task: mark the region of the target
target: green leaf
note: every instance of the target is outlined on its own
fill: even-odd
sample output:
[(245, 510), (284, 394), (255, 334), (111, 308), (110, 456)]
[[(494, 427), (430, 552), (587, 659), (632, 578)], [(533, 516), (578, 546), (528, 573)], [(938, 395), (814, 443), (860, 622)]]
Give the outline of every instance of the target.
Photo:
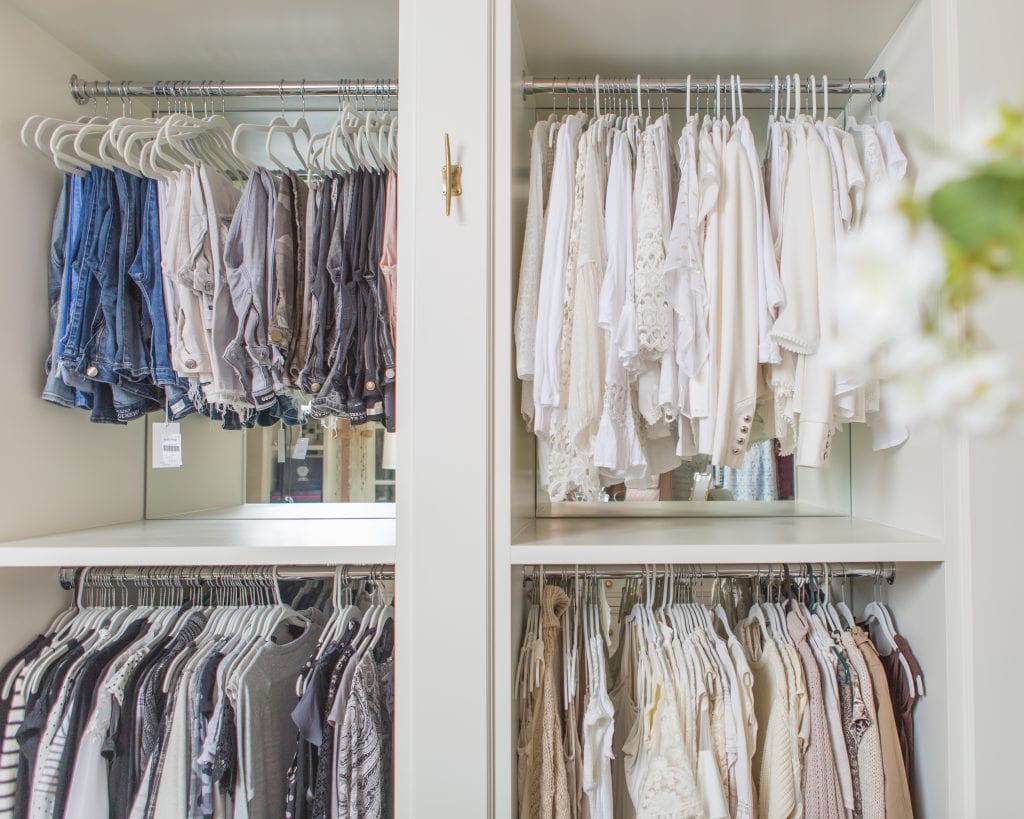
[[(988, 264), (1001, 257), (1014, 254), (1006, 249), (1015, 247), (1024, 233), (1024, 177), (1018, 178), (990, 169), (950, 182), (936, 190), (929, 199), (929, 212), (933, 221), (950, 240), (967, 254)], [(997, 266), (1005, 269), (1005, 263)]]

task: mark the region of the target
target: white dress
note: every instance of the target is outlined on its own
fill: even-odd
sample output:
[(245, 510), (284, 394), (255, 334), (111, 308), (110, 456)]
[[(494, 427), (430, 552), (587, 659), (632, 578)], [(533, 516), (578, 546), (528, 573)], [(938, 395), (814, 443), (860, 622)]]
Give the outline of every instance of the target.
[(704, 288), (708, 300), (706, 324), (708, 339), (708, 358), (698, 372), (690, 378), (689, 384), (691, 417), (696, 431), (696, 450), (704, 454), (711, 454), (714, 434), (713, 402), (717, 396), (717, 371), (712, 356), (712, 333), (717, 321), (711, 306), (717, 284), (719, 261), (719, 240), (720, 224), (719, 201), (722, 191), (722, 166), (724, 141), (728, 134), (728, 126), (726, 122), (705, 117), (700, 134), (698, 164), (700, 199), (699, 221), (705, 224), (702, 261)]
[(587, 640), (589, 678), (588, 692), (589, 696), (583, 718), (583, 788), (589, 810), (588, 819), (614, 819), (614, 805), (612, 775), (613, 741), (615, 722), (615, 710), (607, 689), (607, 673), (604, 640), (600, 634), (592, 634)]
[(607, 265), (600, 294), (598, 324), (605, 332), (605, 381), (602, 411), (594, 446), (594, 461), (606, 484), (642, 477), (646, 471), (647, 461), (638, 435), (631, 380), (622, 362), (618, 331), (626, 304), (632, 299), (634, 256), (632, 190), (632, 151), (626, 133), (614, 133), (605, 204), (605, 233), (607, 245)]
[[(639, 432), (649, 470), (643, 478), (626, 482), (630, 489), (656, 490), (658, 475), (674, 470), (681, 461), (676, 454), (675, 431), (665, 414), (665, 403), (675, 404), (674, 326), (673, 311), (669, 303), (665, 273), (665, 246), (671, 223), (664, 198), (667, 190), (665, 176), (669, 169), (668, 152), (667, 117), (662, 117), (642, 132), (637, 158), (637, 171), (634, 188), (636, 223), (635, 289), (636, 345), (638, 353), (629, 360), (637, 375), (637, 406), (641, 421)], [(670, 368), (668, 373), (662, 372), (666, 361)]]
[[(592, 441), (586, 438), (581, 439), (571, 427), (568, 405), (573, 362), (571, 356), (575, 323), (586, 321), (586, 317), (575, 315), (575, 296), (578, 277), (586, 191), (588, 154), (597, 148), (585, 134), (580, 140), (575, 173), (574, 196), (569, 232), (568, 254), (563, 281), (561, 327), (559, 332), (557, 377), (560, 402), (551, 409), (546, 435), (546, 487), (552, 501), (577, 500), (596, 500), (600, 488), (599, 477), (592, 460)], [(595, 190), (592, 182), (590, 196), (599, 195), (603, 203), (604, 192)], [(593, 318), (596, 324), (596, 303)]]
[(559, 129), (547, 207), (538, 299), (533, 388), (535, 429), (540, 433), (547, 432), (552, 409), (557, 408), (561, 400), (559, 377), (561, 331), (562, 327), (564, 278), (568, 256), (570, 227), (574, 201), (578, 142), (582, 127), (581, 117), (571, 115)]
[(569, 386), (566, 404), (569, 433), (581, 448), (591, 452), (603, 405), (604, 339), (599, 323), (600, 294), (606, 266), (605, 205), (607, 175), (605, 144), (608, 134), (605, 128), (599, 125), (591, 128), (586, 134), (587, 147), (584, 165), (584, 192), (578, 254), (571, 311), (573, 318), (570, 349)]
[(832, 163), (829, 150), (809, 117), (802, 115), (794, 123), (782, 230), (783, 240), (780, 270), (787, 299), (772, 332), (772, 338), (785, 350), (797, 354), (796, 360), (784, 355), (779, 369), (773, 369), (777, 414), (781, 405), (785, 426), (797, 425), (796, 463), (801, 466), (823, 466), (830, 450), (834, 416), (835, 376), (820, 350), (823, 329), (831, 320), (831, 301), (835, 254), (835, 226), (833, 204)]
[(532, 423), (534, 410), (532, 385), (535, 362), (535, 347), (541, 264), (544, 240), (544, 188), (548, 147), (549, 121), (540, 121), (532, 129), (529, 190), (515, 318), (516, 364), (518, 378), (524, 382), (522, 390), (523, 398), (522, 410), (527, 423)]
[(742, 465), (756, 408), (759, 370), (758, 353), (758, 270), (761, 251), (757, 239), (759, 204), (755, 185), (756, 171), (751, 167), (744, 141), (744, 133), (749, 133), (749, 124), (742, 116), (734, 124), (724, 151), (721, 195), (718, 202), (719, 217), (717, 274), (710, 292), (711, 339), (710, 364), (717, 373), (717, 392), (714, 408), (714, 431), (710, 455), (713, 464), (735, 468)]
[(734, 126), (739, 136), (746, 155), (752, 180), (755, 214), (755, 234), (757, 261), (757, 291), (758, 363), (774, 364), (781, 360), (779, 346), (769, 335), (780, 310), (786, 302), (774, 250), (774, 242), (764, 183), (760, 169), (758, 155), (749, 121), (742, 115)]
[(680, 415), (680, 455), (696, 455), (691, 418), (689, 380), (697, 375), (706, 362), (708, 353), (707, 316), (707, 297), (701, 255), (702, 240), (699, 181), (697, 167), (698, 122), (692, 115), (684, 126), (678, 143), (679, 161), (679, 184), (672, 227), (667, 248), (665, 265), (668, 290), (675, 315), (676, 340), (675, 361), (679, 386), (678, 406)]

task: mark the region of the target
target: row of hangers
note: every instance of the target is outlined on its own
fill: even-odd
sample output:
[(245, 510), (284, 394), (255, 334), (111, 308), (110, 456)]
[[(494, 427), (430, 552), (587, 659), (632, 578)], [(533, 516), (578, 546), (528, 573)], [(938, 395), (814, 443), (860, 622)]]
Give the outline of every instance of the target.
[[(619, 625), (629, 615), (636, 617), (650, 643), (661, 646), (664, 638), (658, 622), (665, 622), (682, 634), (699, 627), (715, 630), (718, 623), (727, 639), (733, 637), (731, 619), (724, 605), (734, 609), (746, 594), (750, 600), (747, 617), (757, 622), (765, 638), (793, 642), (785, 623), (784, 600), (791, 600), (804, 607), (813, 627), (819, 626), (834, 634), (852, 628), (857, 622), (847, 598), (847, 573), (834, 574), (830, 565), (822, 564), (817, 571), (809, 563), (802, 572), (792, 574), (788, 566), (760, 568), (746, 578), (723, 576), (717, 567), (711, 575), (700, 567), (667, 565), (663, 568), (644, 566), (640, 574), (625, 577), (619, 608)], [(885, 654), (897, 650), (895, 621), (882, 598), (882, 584), (895, 582), (894, 565), (887, 576), (881, 564), (872, 572), (872, 600), (865, 605), (862, 621), (874, 624), (874, 633)], [(517, 680), (517, 695), (527, 688), (537, 687), (543, 670), (543, 644), (541, 636), (539, 606), (533, 605), (529, 612)], [(584, 600), (604, 599), (609, 576), (597, 570), (577, 567), (574, 572), (563, 570), (560, 585), (576, 591), (578, 605), (580, 589)], [(912, 691), (924, 695), (923, 679), (915, 674), (901, 652), (898, 657)], [(697, 601), (697, 585), (713, 577), (710, 605)], [(576, 642), (567, 647), (563, 641), (564, 662), (576, 663)], [(537, 574), (538, 601), (542, 599), (545, 573), (541, 566)], [(841, 598), (834, 604), (832, 590), (834, 580), (841, 579)], [(609, 633), (602, 625), (600, 634)]]
[[(349, 645), (359, 646), (371, 635), (362, 652), (374, 650), (385, 634), (384, 626), (388, 619), (393, 619), (395, 614), (393, 596), (386, 583), (384, 567), (374, 567), (366, 578), (354, 585), (347, 567), (338, 567), (334, 577), (331, 614), (321, 633), (315, 655), (316, 659), (320, 659), (328, 649), (330, 643), (340, 638), (353, 620), (359, 620), (358, 628)], [(296, 695), (302, 695), (309, 680), (309, 676), (301, 676), (296, 682)], [(358, 599), (362, 596), (366, 597), (366, 601)]]
[[(821, 75), (820, 84), (816, 75), (812, 75), (804, 82), (797, 73), (783, 77), (774, 74), (770, 92), (772, 100), (768, 110), (772, 118), (800, 116), (809, 112), (804, 107), (806, 93), (812, 119), (817, 119), (819, 89), (823, 104), (823, 119), (828, 119), (830, 113), (829, 80), (827, 75)], [(645, 98), (647, 123), (652, 122), (651, 91), (643, 89), (641, 75), (637, 74), (635, 90), (635, 107), (633, 91), (627, 83), (611, 83), (615, 87), (610, 91), (601, 92), (602, 82), (598, 73), (594, 79), (592, 93), (577, 92), (577, 110), (597, 118), (609, 113), (608, 108), (602, 108), (602, 94), (612, 96), (611, 113), (620, 117), (643, 116)], [(723, 91), (728, 97), (726, 104), (730, 107), (733, 121), (745, 115), (741, 76), (734, 74), (724, 81), (721, 75), (717, 75), (713, 87), (706, 88), (704, 112), (720, 119), (723, 111)], [(701, 92), (693, 84), (691, 75), (687, 75), (685, 86), (685, 112), (687, 119), (692, 115), (700, 116), (701, 108)], [(659, 93), (661, 113), (666, 115), (669, 110), (669, 91), (664, 85)], [(872, 112), (877, 112), (878, 99), (871, 94), (869, 103)], [(566, 93), (565, 114), (569, 115), (572, 94)], [(554, 116), (558, 114), (557, 93), (552, 91)], [(847, 116), (853, 96), (849, 94), (843, 111)], [(785, 108), (782, 107), (782, 93), (785, 93)], [(607, 87), (610, 83), (606, 80), (602, 83)]]
[(307, 119), (304, 93), (301, 112), (293, 123), (288, 120), (281, 91), (281, 112), (267, 124), (245, 123), (231, 125), (222, 104), (218, 112), (211, 96), (204, 96), (202, 116), (198, 116), (193, 98), (174, 96), (174, 109), (161, 116), (159, 99), (154, 117), (132, 117), (131, 100), (122, 94), (122, 116), (110, 119), (108, 110), (71, 121), (39, 114), (29, 116), (19, 133), (23, 144), (51, 160), (63, 172), (83, 176), (93, 167), (120, 170), (162, 181), (197, 163), (204, 163), (234, 178), (245, 177), (258, 165), (244, 152), (240, 143), (243, 135), (262, 134), (269, 168), (286, 172), (297, 165), (305, 174), (317, 177), (360, 170), (384, 173), (397, 170), (397, 114), (383, 110), (359, 110), (349, 99), (338, 96), (337, 119), (327, 131), (314, 133)]
[[(26, 679), (26, 692), (37, 692), (49, 668), (77, 641), (88, 651), (102, 641), (116, 640), (139, 616), (149, 620), (149, 635), (164, 635), (183, 626), (189, 616), (189, 610), (183, 609), (183, 603), (191, 598), (185, 593), (202, 588), (198, 584), (213, 584), (217, 593), (234, 592), (204, 605), (210, 617), (199, 639), (229, 636), (227, 648), (244, 644), (254, 648), (268, 640), (283, 624), (309, 625), (308, 618), (283, 602), (274, 569), (239, 569), (228, 581), (213, 575), (203, 576), (203, 569), (161, 569), (133, 570), (130, 583), (126, 571), (113, 569), (85, 569), (79, 574), (73, 605), (57, 616), (46, 633), (50, 640), (48, 648), (34, 661)], [(0, 682), (4, 695), (8, 695), (23, 664), (19, 662), (6, 679)], [(165, 692), (172, 686), (180, 663), (172, 663), (165, 673), (163, 684)], [(136, 602), (127, 605), (129, 588), (136, 592)]]
[[(47, 671), (76, 640), (88, 650), (101, 640), (115, 639), (135, 620), (142, 616), (149, 620), (151, 634), (163, 634), (184, 623), (195, 606), (206, 611), (209, 618), (201, 637), (228, 636), (227, 650), (247, 643), (253, 650), (270, 639), (282, 625), (308, 626), (311, 620), (282, 599), (278, 567), (232, 567), (228, 573), (213, 567), (85, 568), (76, 576), (73, 604), (57, 616), (45, 633), (50, 639), (49, 649), (38, 658), (26, 679), (26, 691), (38, 691)], [(393, 605), (386, 599), (384, 567), (374, 567), (359, 588), (369, 588), (372, 602), (363, 626), (372, 626), (380, 617), (393, 616)], [(353, 581), (346, 566), (335, 569), (330, 625), (339, 612), (353, 601)], [(24, 663), (19, 662), (0, 684), (0, 692), (7, 697)], [(177, 668), (172, 664), (164, 678), (165, 691), (171, 685)], [(187, 603), (194, 604), (191, 610), (182, 608)], [(377, 618), (370, 623), (370, 612)]]

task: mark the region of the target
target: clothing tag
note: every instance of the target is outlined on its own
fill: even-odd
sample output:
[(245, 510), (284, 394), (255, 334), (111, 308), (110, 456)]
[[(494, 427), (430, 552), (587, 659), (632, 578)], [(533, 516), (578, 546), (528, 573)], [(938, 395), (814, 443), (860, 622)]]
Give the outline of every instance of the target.
[(180, 423), (152, 423), (152, 468), (176, 468), (182, 466), (182, 437), (180, 433)]
[(301, 437), (296, 440), (293, 448), (292, 459), (297, 460), (305, 460), (307, 456), (307, 452), (309, 444), (309, 439), (306, 437)]

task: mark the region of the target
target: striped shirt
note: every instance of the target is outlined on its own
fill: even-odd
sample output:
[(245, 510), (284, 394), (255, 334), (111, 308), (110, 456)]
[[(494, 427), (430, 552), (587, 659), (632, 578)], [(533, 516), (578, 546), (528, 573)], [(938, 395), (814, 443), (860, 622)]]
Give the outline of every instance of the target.
[(16, 798), (17, 776), (19, 760), (19, 747), (16, 736), (18, 730), (24, 718), (25, 710), (24, 690), (26, 674), (24, 667), (18, 674), (15, 680), (9, 706), (0, 755), (0, 817), (12, 817)]

